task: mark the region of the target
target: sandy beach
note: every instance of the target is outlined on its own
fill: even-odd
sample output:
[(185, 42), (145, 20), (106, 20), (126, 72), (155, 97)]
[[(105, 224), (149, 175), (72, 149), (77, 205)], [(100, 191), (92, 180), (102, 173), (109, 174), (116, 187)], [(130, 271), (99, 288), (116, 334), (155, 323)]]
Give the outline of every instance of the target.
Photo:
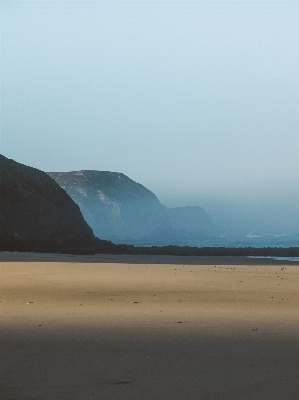
[(180, 400), (215, 399), (278, 399), (299, 400), (299, 264), (265, 259), (250, 259), (243, 257), (196, 257), (96, 255), (89, 256), (56, 255), (1, 252), (1, 381), (0, 398), (4, 400), (110, 400), (175, 399)]

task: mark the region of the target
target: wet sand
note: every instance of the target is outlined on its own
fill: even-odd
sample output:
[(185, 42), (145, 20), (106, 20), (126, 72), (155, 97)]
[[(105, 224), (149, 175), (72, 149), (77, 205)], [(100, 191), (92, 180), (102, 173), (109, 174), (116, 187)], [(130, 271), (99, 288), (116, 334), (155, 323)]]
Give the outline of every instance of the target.
[(4, 400), (85, 400), (199, 399), (278, 399), (299, 400), (299, 264), (269, 260), (228, 257), (115, 256), (109, 255), (85, 256), (9, 253), (1, 253), (1, 381), (0, 398)]

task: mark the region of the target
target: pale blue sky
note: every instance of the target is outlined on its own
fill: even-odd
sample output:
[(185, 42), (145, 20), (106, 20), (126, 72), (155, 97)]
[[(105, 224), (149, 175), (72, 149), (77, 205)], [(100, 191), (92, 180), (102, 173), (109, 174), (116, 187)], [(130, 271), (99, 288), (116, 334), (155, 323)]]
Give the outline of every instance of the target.
[(84, 169), (108, 170), (121, 172), (151, 189), (165, 205), (205, 204), (209, 201), (244, 201), (262, 203), (269, 202), (299, 202), (299, 1), (12, 1), (1, 1), (1, 153), (20, 162), (47, 171), (64, 171)]

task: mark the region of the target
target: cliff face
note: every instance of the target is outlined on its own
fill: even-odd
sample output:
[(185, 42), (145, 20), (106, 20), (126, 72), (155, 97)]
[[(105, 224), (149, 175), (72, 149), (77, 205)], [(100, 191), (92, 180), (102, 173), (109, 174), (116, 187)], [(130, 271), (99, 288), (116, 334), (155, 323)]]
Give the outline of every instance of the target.
[(78, 171), (74, 172), (66, 172), (48, 173), (72, 198), (79, 206), (84, 217), (87, 222), (92, 228), (95, 235), (101, 239), (106, 239), (120, 242), (133, 243), (140, 238), (153, 236), (158, 231), (167, 225), (167, 218), (166, 207), (162, 206), (156, 196), (142, 185), (133, 181), (122, 173), (103, 171)]
[(51, 251), (74, 252), (94, 245), (96, 240), (91, 229), (87, 224), (82, 215), (79, 208), (59, 185), (44, 172), (21, 164), (0, 155), (0, 250), (39, 251)]
[(92, 228), (96, 236), (100, 238), (129, 244), (150, 245), (181, 244), (185, 245), (197, 243), (216, 234), (211, 218), (199, 207), (187, 207), (168, 209), (160, 203), (158, 199), (152, 192), (121, 173), (97, 171), (76, 171), (78, 172), (48, 173), (72, 198), (78, 204), (85, 219)]

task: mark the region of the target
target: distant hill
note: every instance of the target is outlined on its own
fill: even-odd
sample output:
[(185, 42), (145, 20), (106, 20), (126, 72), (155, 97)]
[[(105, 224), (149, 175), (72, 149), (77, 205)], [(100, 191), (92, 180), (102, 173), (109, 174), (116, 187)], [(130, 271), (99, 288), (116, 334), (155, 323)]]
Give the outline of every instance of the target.
[(199, 243), (203, 239), (216, 235), (216, 231), (211, 219), (201, 207), (184, 207), (168, 209), (160, 203), (156, 195), (142, 185), (138, 183), (121, 173), (105, 171), (88, 171), (60, 172), (54, 172), (48, 173), (72, 198), (78, 204), (85, 219), (92, 228), (97, 237), (120, 243), (126, 243), (144, 245), (187, 244)]
[(100, 247), (99, 241), (95, 238), (91, 229), (87, 224), (82, 215), (79, 208), (60, 186), (44, 172), (37, 169), (26, 166), (0, 155), (0, 250), (17, 251), (86, 253), (96, 251), (95, 249)]
[(205, 210), (198, 206), (189, 206), (185, 207), (179, 207), (167, 209), (168, 218), (172, 228), (181, 240), (188, 244), (197, 243), (201, 240), (217, 236), (217, 232), (215, 227), (210, 216), (207, 214)]

